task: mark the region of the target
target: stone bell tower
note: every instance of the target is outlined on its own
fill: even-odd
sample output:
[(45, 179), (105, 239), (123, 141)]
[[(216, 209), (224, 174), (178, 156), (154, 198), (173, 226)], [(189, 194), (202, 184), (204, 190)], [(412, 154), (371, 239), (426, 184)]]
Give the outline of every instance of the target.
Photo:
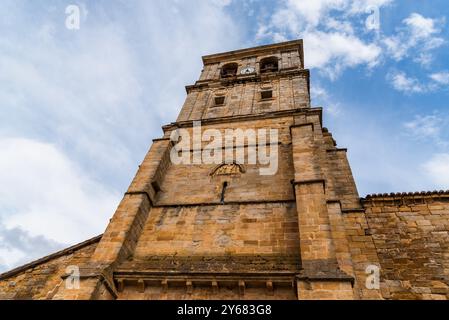
[(11, 270), (0, 275), (0, 299), (304, 299), (449, 299), (449, 191), (377, 194), (359, 198), (346, 154), (346, 149), (338, 148), (331, 134), (323, 126), (322, 109), (310, 106), (309, 70), (304, 69), (303, 41), (298, 40), (211, 55), (203, 57), (204, 66), (198, 81), (186, 87), (187, 97), (176, 121), (163, 127), (164, 136), (155, 139), (112, 218), (104, 234)]
[[(343, 299), (378, 297), (379, 291), (365, 291), (364, 263), (354, 263), (354, 254), (358, 250), (347, 239), (347, 224), (342, 214), (363, 211), (346, 156), (346, 149), (337, 148), (332, 136), (322, 125), (322, 108), (311, 108), (309, 71), (304, 68), (303, 41), (298, 40), (211, 55), (203, 57), (204, 67), (198, 81), (186, 87), (187, 97), (176, 121), (163, 127), (164, 135), (155, 140), (94, 251), (80, 269), (81, 284), (79, 290), (69, 290), (60, 285), (50, 297), (54, 299), (312, 299), (318, 298)], [(249, 148), (259, 149), (268, 145), (276, 152), (276, 170), (270, 174), (261, 174), (260, 169), (268, 165), (259, 163), (224, 162), (220, 164), (196, 163), (173, 163), (171, 156), (175, 144), (170, 137), (174, 131), (182, 129), (194, 135), (194, 121), (201, 124), (201, 132), (212, 129), (225, 135), (225, 130), (276, 130), (276, 140), (238, 140), (231, 147), (247, 156)], [(192, 154), (204, 151), (207, 143), (192, 143), (187, 151)], [(358, 261), (377, 263), (376, 253), (357, 257)], [(363, 221), (359, 222), (354, 232), (363, 232)], [(367, 236), (361, 243), (369, 246), (372, 240)]]

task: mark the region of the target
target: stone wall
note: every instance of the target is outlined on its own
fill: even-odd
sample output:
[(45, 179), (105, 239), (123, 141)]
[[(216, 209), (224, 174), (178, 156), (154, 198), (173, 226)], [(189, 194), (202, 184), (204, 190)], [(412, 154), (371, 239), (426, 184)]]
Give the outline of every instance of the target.
[(344, 231), (348, 244), (351, 257), (350, 260), (352, 264), (355, 278), (354, 289), (355, 295), (361, 299), (382, 299), (381, 292), (378, 290), (368, 289), (366, 286), (366, 281), (367, 277), (366, 268), (371, 265), (380, 266), (378, 259), (377, 252), (372, 238), (370, 234), (368, 224), (363, 210), (355, 210), (346, 212), (342, 215), (344, 223)]
[(228, 254), (299, 254), (298, 221), (294, 202), (286, 203), (275, 203), (220, 205), (181, 207), (158, 207), (152, 209), (134, 253), (134, 259), (144, 259), (153, 255), (175, 255), (179, 256), (206, 255), (216, 256)]
[(381, 267), (382, 283), (382, 293), (385, 299), (449, 299), (449, 192), (434, 192), (430, 193), (380, 195), (369, 196), (362, 200), (366, 211), (366, 217), (370, 232), (376, 248)]
[[(255, 82), (237, 83), (230, 86), (223, 87), (219, 84), (206, 88), (203, 87), (190, 89), (177, 121), (197, 120), (239, 115), (260, 114), (265, 112), (269, 112), (295, 109), (309, 106), (309, 94), (307, 88), (307, 82), (308, 74), (304, 72), (298, 75), (282, 78), (269, 78)], [(272, 90), (272, 99), (261, 99), (261, 92), (265, 90)], [(215, 105), (215, 96), (222, 96), (226, 99), (223, 105)]]

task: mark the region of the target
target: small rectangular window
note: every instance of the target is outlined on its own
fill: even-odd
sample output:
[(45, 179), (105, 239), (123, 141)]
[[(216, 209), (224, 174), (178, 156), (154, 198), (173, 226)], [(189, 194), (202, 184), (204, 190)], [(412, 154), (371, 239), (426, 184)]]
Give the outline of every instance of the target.
[(261, 98), (262, 100), (271, 99), (272, 97), (272, 90), (264, 90), (266, 91), (261, 91)]
[(225, 101), (225, 97), (223, 96), (217, 96), (216, 98), (215, 96), (215, 101), (214, 101), (216, 106), (219, 106), (224, 105)]

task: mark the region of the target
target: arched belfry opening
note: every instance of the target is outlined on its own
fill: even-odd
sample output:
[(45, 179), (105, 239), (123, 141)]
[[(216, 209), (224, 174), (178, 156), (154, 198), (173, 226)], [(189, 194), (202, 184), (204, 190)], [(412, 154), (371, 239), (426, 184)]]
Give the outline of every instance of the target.
[(228, 63), (223, 66), (221, 70), (221, 77), (224, 78), (233, 77), (237, 75), (238, 64), (236, 63)]
[(278, 70), (278, 58), (274, 56), (273, 56), (262, 59), (260, 62), (260, 73), (275, 72), (279, 71)]

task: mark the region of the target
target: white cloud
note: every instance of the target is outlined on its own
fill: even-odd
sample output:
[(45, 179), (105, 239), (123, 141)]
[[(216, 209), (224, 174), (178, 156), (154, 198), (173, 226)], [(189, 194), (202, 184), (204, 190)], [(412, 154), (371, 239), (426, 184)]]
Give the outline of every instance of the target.
[(413, 13), (408, 17), (402, 21), (410, 28), (412, 35), (416, 38), (425, 39), (430, 37), (435, 34), (440, 32), (439, 28), (437, 28), (437, 21), (433, 19), (429, 18), (425, 18), (425, 17), (417, 13)]
[[(70, 159), (53, 145), (28, 139), (18, 138), (2, 138), (0, 142), (0, 182), (0, 235), (4, 247), (6, 235), (11, 241), (6, 249), (11, 252), (24, 251), (25, 256), (18, 254), (1, 257), (9, 265), (14, 264), (16, 259), (20, 260), (37, 258), (36, 254), (46, 254), (62, 244), (72, 244), (103, 232), (120, 199), (120, 194), (91, 179)], [(12, 238), (20, 232), (21, 237)], [(41, 237), (41, 241), (36, 241), (37, 237)], [(31, 243), (28, 239), (34, 239)], [(40, 246), (37, 251), (36, 245)]]
[[(368, 10), (374, 7), (379, 8), (392, 4), (393, 0), (316, 0), (312, 1), (294, 0), (287, 0), (285, 6), (278, 11), (274, 16), (275, 21), (277, 25), (282, 25), (289, 28), (293, 32), (298, 31), (298, 26), (303, 26), (307, 29), (314, 28), (316, 27), (325, 20), (329, 18), (330, 14), (335, 12), (342, 13), (347, 16), (363, 14), (369, 12)], [(287, 17), (289, 19), (282, 20)]]
[[(337, 9), (339, 10), (343, 10), (347, 7), (348, 1), (346, 0), (321, 0), (309, 1), (289, 0), (287, 4), (287, 8), (281, 12), (289, 11), (293, 12), (305, 22), (310, 26), (316, 27), (320, 23), (323, 16), (327, 15), (329, 11)], [(289, 27), (295, 27), (295, 24), (294, 24)]]
[(440, 113), (435, 112), (430, 115), (415, 115), (414, 119), (410, 121), (405, 122), (403, 125), (406, 134), (416, 140), (425, 142), (430, 141), (432, 142), (432, 146), (445, 150), (449, 145), (445, 128), (447, 128), (449, 123), (449, 118), (445, 114), (441, 115)]
[(405, 72), (401, 71), (392, 71), (387, 74), (387, 79), (393, 87), (393, 88), (406, 94), (419, 93), (426, 93), (435, 91), (439, 87), (437, 83), (433, 82), (424, 82), (412, 76), (408, 76)]
[(402, 71), (392, 71), (387, 74), (387, 79), (396, 90), (403, 92), (407, 94), (420, 93), (425, 93), (432, 92), (440, 88), (444, 85), (449, 85), (449, 73), (445, 72), (434, 73), (429, 75), (430, 81), (424, 81), (409, 75)]
[(18, 261), (24, 261), (22, 260), (26, 259), (27, 253), (20, 250), (14, 247), (8, 247), (3, 244), (4, 240), (2, 236), (0, 236), (0, 240), (2, 240), (2, 244), (0, 246), (0, 273), (7, 271), (22, 263)]
[(371, 68), (379, 63), (382, 51), (380, 46), (374, 42), (370, 43), (357, 36), (350, 18), (356, 16), (363, 21), (367, 16), (367, 10), (373, 6), (381, 7), (388, 5), (393, 2), (389, 0), (356, 1), (352, 0), (329, 0), (309, 1), (289, 0), (281, 4), (274, 12), (269, 20), (260, 24), (256, 38), (260, 40), (267, 38), (277, 41), (295, 38), (303, 38), (304, 42), (306, 59), (305, 63), (308, 68), (316, 68), (322, 71), (331, 79), (336, 79), (344, 69), (359, 66), (365, 66)]
[(397, 37), (398, 36), (395, 36), (391, 37), (384, 37), (383, 42), (386, 47), (391, 58), (398, 60), (402, 59), (406, 54), (409, 49), (409, 46), (404, 44), (401, 38)]
[(354, 30), (352, 24), (348, 21), (344, 21), (336, 19), (331, 17), (327, 17), (324, 22), (326, 29), (333, 30), (337, 30), (343, 34), (353, 35), (354, 34)]
[[(389, 55), (395, 60), (399, 61), (411, 55), (413, 60), (423, 66), (429, 66), (433, 60), (433, 54), (432, 50), (442, 46), (446, 41), (440, 37), (441, 29), (445, 22), (445, 19), (437, 19), (427, 18), (417, 13), (413, 13), (403, 21), (404, 27), (397, 29), (398, 33), (393, 36), (383, 38), (383, 42)], [(387, 78), (396, 90), (409, 94), (416, 93), (424, 93), (436, 90), (440, 85), (449, 83), (449, 75), (445, 73), (434, 73), (430, 75), (431, 81), (425, 81), (409, 76), (404, 71), (397, 71), (388, 73)]]
[(430, 75), (430, 78), (434, 81), (442, 85), (449, 85), (449, 72), (437, 72), (439, 73), (434, 73)]
[(425, 115), (427, 116), (416, 115), (414, 120), (404, 123), (404, 127), (408, 132), (411, 135), (415, 137), (420, 139), (425, 138), (438, 138), (441, 132), (442, 126), (445, 120), (436, 115)]
[(212, 4), (213, 3), (216, 5), (220, 7), (224, 7), (229, 6), (232, 2), (232, 0), (212, 0)]
[(366, 65), (371, 68), (377, 64), (381, 51), (379, 47), (373, 44), (369, 44), (365, 43), (355, 36), (334, 32), (324, 32), (317, 31), (304, 34), (306, 64), (310, 68), (320, 68), (328, 74), (331, 79), (335, 79), (346, 67), (354, 67), (358, 65)]
[(397, 34), (393, 36), (383, 38), (382, 41), (386, 48), (389, 55), (394, 59), (399, 61), (407, 57), (412, 54), (414, 61), (415, 61), (425, 66), (430, 64), (433, 58), (431, 51), (432, 50), (442, 46), (445, 42), (445, 40), (439, 36), (445, 21), (444, 19), (437, 19), (427, 18), (417, 13), (413, 13), (403, 21), (404, 26), (400, 28), (397, 28)]
[[(418, 13), (413, 13), (403, 20), (402, 26), (398, 28), (393, 36), (379, 36), (371, 42), (363, 39), (357, 32), (353, 17), (363, 21), (372, 13), (371, 8), (381, 9), (392, 4), (394, 0), (324, 0), (310, 1), (288, 0), (279, 5), (268, 20), (261, 22), (255, 39), (259, 40), (269, 38), (275, 41), (282, 41), (293, 38), (304, 38), (305, 44), (306, 67), (316, 68), (322, 71), (332, 79), (336, 79), (344, 69), (359, 66), (366, 66), (370, 68), (379, 64), (382, 58), (392, 58), (398, 61), (410, 56), (416, 62), (424, 66), (429, 66), (433, 59), (433, 50), (445, 44), (445, 40), (440, 36), (446, 19), (425, 17)], [(428, 88), (403, 77), (399, 74), (397, 79), (399, 90), (413, 92), (422, 92), (433, 88)]]
[(61, 249), (67, 245), (50, 240), (41, 235), (37, 236), (31, 236), (30, 234), (19, 227), (8, 229), (0, 223), (0, 272), (6, 271), (13, 268), (18, 265), (24, 264), (33, 259), (42, 257)]
[(1, 219), (6, 228), (20, 227), (34, 236), (43, 235), (47, 238), (58, 242), (73, 243), (102, 232), (106, 226), (109, 217), (111, 217), (120, 198), (119, 194), (90, 178), (71, 160), (53, 145), (28, 139), (18, 138), (5, 138), (0, 140), (1, 155), (0, 160), (0, 202), (2, 209)]
[(449, 188), (449, 153), (440, 153), (432, 156), (427, 162), (422, 165), (423, 170), (435, 185), (439, 188)]
[(379, 8), (385, 7), (390, 5), (395, 1), (393, 0), (352, 0), (354, 1), (350, 1), (351, 13), (355, 14), (360, 13), (365, 13), (370, 12), (371, 9), (375, 8)]
[(408, 75), (401, 71), (392, 72), (387, 75), (387, 78), (395, 89), (402, 92), (410, 94), (411, 93), (422, 93), (428, 91), (428, 88), (422, 84), (421, 84), (419, 80), (415, 78), (407, 76)]
[[(2, 105), (0, 115), (5, 121), (0, 130), (3, 135), (14, 136), (39, 136), (45, 140), (64, 145), (72, 157), (82, 158), (85, 162), (101, 164), (98, 169), (99, 177), (107, 175), (106, 171), (117, 168), (130, 167), (132, 146), (131, 141), (140, 142), (142, 132), (148, 134), (149, 128), (144, 126), (146, 118), (150, 118), (150, 113), (141, 102), (143, 91), (142, 86), (138, 78), (138, 66), (125, 40), (123, 31), (110, 25), (105, 25), (76, 33), (70, 34), (70, 41), (52, 36), (29, 37), (15, 43), (13, 35), (0, 41), (0, 70), (0, 98)], [(124, 130), (132, 123), (145, 129), (140, 132), (133, 130)]]

